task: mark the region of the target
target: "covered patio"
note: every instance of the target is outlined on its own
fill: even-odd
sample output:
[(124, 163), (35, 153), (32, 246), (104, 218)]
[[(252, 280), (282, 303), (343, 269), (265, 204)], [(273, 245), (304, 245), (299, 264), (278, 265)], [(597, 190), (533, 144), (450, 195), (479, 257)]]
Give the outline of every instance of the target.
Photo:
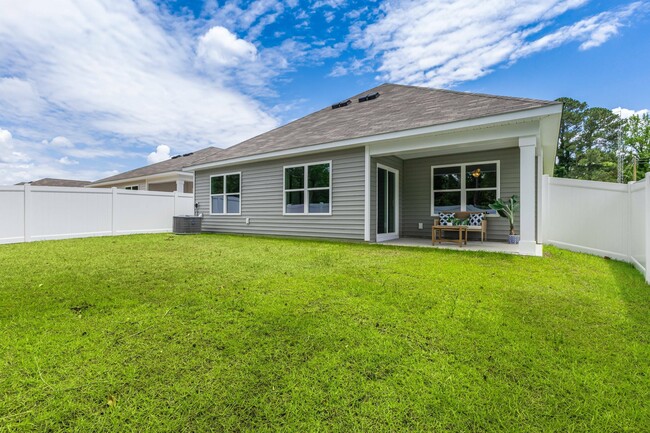
[(446, 249), (462, 251), (471, 251), (494, 252), (512, 254), (519, 254), (519, 246), (516, 244), (508, 244), (507, 242), (499, 241), (487, 241), (483, 242), (470, 240), (467, 244), (461, 247), (452, 243), (439, 243), (432, 245), (431, 239), (408, 237), (404, 237), (393, 240), (382, 242), (383, 245), (398, 246), (431, 248)]
[[(484, 212), (487, 223), (487, 239), (481, 243), (480, 234), (470, 232), (467, 245), (461, 247), (452, 243), (436, 244), (435, 248), (497, 252), (526, 255), (541, 255), (541, 184), (542, 174), (552, 172), (559, 118), (556, 107), (484, 118), (467, 123), (459, 122), (452, 131), (432, 130), (417, 136), (410, 135), (368, 144), (366, 148), (367, 179), (369, 206), (367, 240), (390, 245), (406, 246), (433, 247), (431, 239), (432, 226), (440, 212)], [(501, 217), (488, 206), (498, 198), (508, 198), (514, 195), (519, 197), (520, 207), (515, 220), (515, 231), (521, 238), (519, 244), (508, 244), (509, 224), (506, 218)]]

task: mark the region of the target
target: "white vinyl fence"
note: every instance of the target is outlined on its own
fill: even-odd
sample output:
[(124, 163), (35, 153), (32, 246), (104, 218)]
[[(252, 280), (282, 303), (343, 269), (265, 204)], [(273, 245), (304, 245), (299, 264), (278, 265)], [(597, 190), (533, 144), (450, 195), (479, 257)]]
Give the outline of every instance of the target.
[(646, 272), (648, 253), (650, 246), (650, 209), (650, 173), (642, 180), (634, 183), (624, 184), (544, 177), (542, 192), (542, 239), (544, 244), (550, 244), (566, 249), (614, 258), (631, 263), (646, 276), (646, 280), (650, 282), (650, 272)]
[(193, 194), (126, 190), (113, 188), (107, 189), (27, 186), (0, 186), (0, 244), (42, 240), (144, 233), (171, 232), (174, 215), (190, 215), (194, 213)]

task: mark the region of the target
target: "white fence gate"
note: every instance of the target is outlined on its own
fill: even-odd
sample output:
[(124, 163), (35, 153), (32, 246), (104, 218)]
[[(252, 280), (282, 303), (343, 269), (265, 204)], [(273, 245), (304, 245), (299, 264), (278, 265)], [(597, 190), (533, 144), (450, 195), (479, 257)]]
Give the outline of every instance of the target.
[(174, 215), (192, 215), (194, 211), (193, 194), (144, 191), (133, 191), (113, 188), (106, 189), (57, 187), (0, 186), (0, 244), (41, 240), (144, 233), (171, 232)]
[(650, 272), (646, 272), (650, 245), (650, 209), (650, 172), (643, 180), (634, 183), (624, 184), (544, 177), (542, 191), (542, 242), (571, 250), (610, 257), (631, 263), (645, 275), (646, 281), (650, 282)]

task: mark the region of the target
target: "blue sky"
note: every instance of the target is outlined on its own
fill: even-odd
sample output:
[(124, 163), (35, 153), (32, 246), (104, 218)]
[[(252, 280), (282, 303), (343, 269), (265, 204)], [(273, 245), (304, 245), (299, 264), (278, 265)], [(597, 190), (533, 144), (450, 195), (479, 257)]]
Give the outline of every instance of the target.
[(210, 145), (226, 147), (379, 84), (389, 82), (546, 99), (568, 96), (599, 106), (637, 111), (650, 109), (650, 87), (646, 82), (650, 67), (650, 1), (542, 0), (511, 1), (501, 0), (424, 0), (394, 1), (314, 0), (198, 1), (176, 0), (22, 0), (0, 0), (0, 143), (0, 185), (47, 177), (94, 180)]

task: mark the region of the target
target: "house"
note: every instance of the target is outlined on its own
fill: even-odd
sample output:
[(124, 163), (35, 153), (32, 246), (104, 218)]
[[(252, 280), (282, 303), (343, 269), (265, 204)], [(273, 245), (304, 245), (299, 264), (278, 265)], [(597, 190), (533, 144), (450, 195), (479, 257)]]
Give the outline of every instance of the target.
[(187, 193), (193, 193), (193, 175), (181, 170), (207, 158), (215, 156), (223, 150), (215, 147), (209, 147), (198, 151), (175, 156), (168, 160), (152, 164), (122, 173), (92, 182), (87, 186), (93, 188), (107, 188), (114, 187), (131, 190), (142, 190), (168, 192), (177, 191)]
[[(401, 85), (383, 84), (210, 156), (184, 170), (195, 172), (195, 198), (204, 217), (203, 230), (211, 232), (261, 234), (336, 238), (378, 242), (405, 237), (430, 237), (433, 217), (443, 210), (490, 210), (488, 204), (498, 197), (520, 196), (520, 213), (516, 226), (521, 237), (519, 253), (529, 255), (541, 255), (541, 180), (543, 174), (552, 175), (562, 107), (558, 102), (452, 91)], [(488, 217), (488, 239), (498, 241), (507, 239), (509, 227), (505, 219), (491, 213)]]
[(90, 181), (86, 181), (65, 179), (48, 178), (45, 178), (34, 181), (26, 182), (21, 182), (15, 185), (47, 186), (60, 187), (84, 187), (92, 183)]

